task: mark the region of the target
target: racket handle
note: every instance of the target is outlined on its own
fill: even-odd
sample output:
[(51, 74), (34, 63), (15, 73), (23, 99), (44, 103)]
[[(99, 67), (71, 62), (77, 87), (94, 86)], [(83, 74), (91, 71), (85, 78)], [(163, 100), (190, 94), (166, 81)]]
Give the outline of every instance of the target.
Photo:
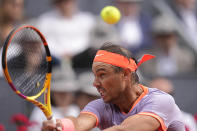
[[(56, 120), (53, 116), (51, 119), (53, 122), (53, 124), (57, 125), (56, 124)], [(62, 131), (62, 127), (58, 126), (56, 129), (59, 131)]]

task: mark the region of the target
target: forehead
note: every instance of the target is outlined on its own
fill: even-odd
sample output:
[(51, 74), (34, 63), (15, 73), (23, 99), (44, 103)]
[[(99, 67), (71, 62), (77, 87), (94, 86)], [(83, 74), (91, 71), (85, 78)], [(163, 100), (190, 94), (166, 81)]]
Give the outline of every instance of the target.
[(92, 69), (94, 73), (95, 73), (100, 70), (110, 71), (113, 70), (112, 65), (106, 63), (100, 62), (93, 62)]

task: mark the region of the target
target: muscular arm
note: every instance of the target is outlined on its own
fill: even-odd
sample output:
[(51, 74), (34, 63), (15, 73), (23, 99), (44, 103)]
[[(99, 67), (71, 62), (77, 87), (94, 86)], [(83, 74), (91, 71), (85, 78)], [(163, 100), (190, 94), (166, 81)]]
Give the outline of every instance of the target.
[(68, 118), (71, 119), (73, 122), (75, 126), (75, 131), (86, 131), (90, 130), (95, 127), (96, 123), (96, 118), (93, 116), (89, 114), (81, 113), (77, 118), (71, 117)]
[(154, 118), (150, 116), (140, 115), (133, 115), (135, 116), (131, 116), (124, 120), (121, 124), (121, 125), (114, 126), (110, 128), (108, 128), (102, 131), (154, 131), (158, 129), (160, 125), (159, 121), (158, 121)]
[[(73, 117), (68, 117), (66, 118), (72, 120), (73, 123), (75, 128), (75, 131), (86, 131), (90, 130), (95, 127), (96, 123), (96, 118), (93, 116), (89, 114), (85, 114), (84, 113), (80, 114), (77, 118)], [(65, 123), (62, 123), (61, 124), (61, 120), (59, 119), (56, 120), (56, 125), (54, 124), (52, 120), (45, 121), (43, 122), (42, 131), (54, 131), (55, 128), (58, 131), (58, 127), (62, 127), (63, 126), (61, 125)], [(65, 125), (66, 124), (67, 124), (66, 122)]]

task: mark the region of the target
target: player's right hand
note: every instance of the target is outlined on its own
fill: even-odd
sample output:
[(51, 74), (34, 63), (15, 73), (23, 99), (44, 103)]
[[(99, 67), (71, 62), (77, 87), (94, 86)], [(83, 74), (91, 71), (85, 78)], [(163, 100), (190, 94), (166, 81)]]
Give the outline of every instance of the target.
[(42, 131), (61, 131), (62, 129), (61, 121), (57, 119), (56, 121), (56, 125), (53, 120), (47, 120), (42, 123)]

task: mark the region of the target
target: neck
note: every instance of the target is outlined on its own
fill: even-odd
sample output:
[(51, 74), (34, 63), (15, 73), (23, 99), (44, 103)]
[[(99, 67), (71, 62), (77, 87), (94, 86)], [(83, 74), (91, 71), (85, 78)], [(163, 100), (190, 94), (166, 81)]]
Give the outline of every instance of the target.
[(127, 88), (125, 91), (125, 93), (123, 93), (123, 95), (119, 97), (121, 99), (116, 103), (115, 104), (117, 107), (118, 105), (118, 109), (119, 108), (121, 112), (128, 113), (134, 104), (135, 102), (138, 98), (143, 92), (143, 89), (138, 85), (140, 84), (136, 84), (132, 86)]

